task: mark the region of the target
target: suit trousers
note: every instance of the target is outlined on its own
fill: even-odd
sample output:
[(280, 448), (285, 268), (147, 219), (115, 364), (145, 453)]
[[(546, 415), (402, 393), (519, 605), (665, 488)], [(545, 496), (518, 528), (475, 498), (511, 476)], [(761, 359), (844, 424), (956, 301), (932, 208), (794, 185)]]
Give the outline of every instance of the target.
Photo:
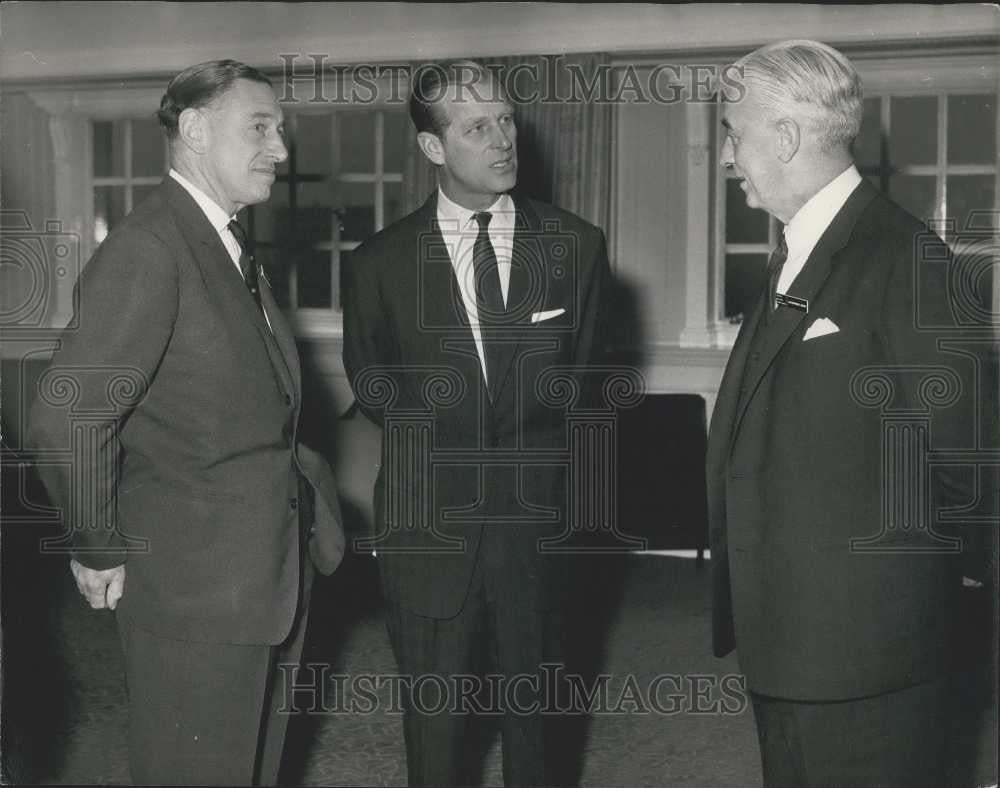
[(308, 592), (314, 574), (307, 561), (305, 575), (305, 599), (288, 638), (279, 646), (206, 643), (170, 639), (148, 632), (119, 616), (118, 625), (124, 656), (129, 705), (129, 764), (133, 785), (276, 785), (289, 717), (282, 680), (290, 672), (287, 666), (299, 664), (306, 631)]
[[(479, 765), (468, 763), (470, 713), (501, 717), (503, 772), (505, 786), (545, 784), (544, 736), (541, 713), (543, 686), (540, 665), (545, 661), (547, 645), (553, 643), (552, 612), (540, 610), (522, 598), (523, 580), (503, 565), (505, 527), (485, 527), (466, 601), (454, 619), (433, 619), (409, 611), (396, 600), (389, 600), (387, 626), (397, 664), (403, 677), (402, 694), (409, 786), (447, 786), (467, 784), (474, 778), (468, 772)], [(483, 667), (488, 667), (494, 679), (484, 678)]]
[(948, 741), (948, 683), (946, 679), (937, 679), (931, 682), (871, 697), (835, 702), (800, 702), (769, 698), (751, 693), (760, 744), (765, 788), (939, 788), (946, 785)]

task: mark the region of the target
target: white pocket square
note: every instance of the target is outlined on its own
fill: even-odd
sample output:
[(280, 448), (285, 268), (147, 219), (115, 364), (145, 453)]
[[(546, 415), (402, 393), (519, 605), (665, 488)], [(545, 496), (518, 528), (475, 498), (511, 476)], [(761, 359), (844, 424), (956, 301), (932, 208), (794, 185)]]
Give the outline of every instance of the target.
[(561, 315), (567, 311), (563, 308), (552, 310), (532, 313), (531, 318), (531, 323), (535, 323), (551, 319)]
[(831, 320), (827, 318), (819, 318), (810, 325), (803, 337), (803, 342), (808, 340), (834, 333), (839, 332), (839, 327)]

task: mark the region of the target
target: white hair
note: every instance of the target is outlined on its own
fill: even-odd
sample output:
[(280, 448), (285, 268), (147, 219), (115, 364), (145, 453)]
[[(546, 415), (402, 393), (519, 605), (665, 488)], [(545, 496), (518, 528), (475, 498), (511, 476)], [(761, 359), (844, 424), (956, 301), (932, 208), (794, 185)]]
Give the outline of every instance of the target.
[(803, 39), (782, 41), (764, 46), (743, 57), (735, 65), (742, 68), (744, 81), (760, 97), (761, 103), (779, 111), (792, 111), (806, 118), (818, 134), (821, 150), (848, 148), (861, 129), (863, 91), (861, 78), (849, 60), (837, 50), (821, 42)]

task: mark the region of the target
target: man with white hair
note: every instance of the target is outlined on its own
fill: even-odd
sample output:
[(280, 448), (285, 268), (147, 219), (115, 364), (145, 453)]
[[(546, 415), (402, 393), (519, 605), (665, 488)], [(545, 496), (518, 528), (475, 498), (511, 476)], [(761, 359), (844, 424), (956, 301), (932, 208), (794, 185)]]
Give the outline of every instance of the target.
[[(914, 311), (918, 292), (938, 315), (949, 316), (948, 248), (858, 174), (850, 151), (862, 118), (862, 82), (847, 58), (829, 46), (814, 41), (786, 41), (761, 48), (741, 59), (744, 94), (723, 106), (724, 141), (721, 163), (738, 174), (748, 206), (765, 210), (784, 224), (781, 241), (768, 263), (767, 287), (743, 325), (727, 366), (712, 420), (707, 462), (714, 585), (714, 644), (717, 657), (736, 649), (754, 705), (766, 786), (945, 785), (947, 671), (953, 604), (961, 584), (952, 546), (920, 516), (925, 469), (893, 463), (885, 412), (933, 414), (933, 448), (960, 448), (970, 439), (961, 428), (972, 392), (960, 385), (971, 361), (938, 349), (939, 333), (918, 329)], [(958, 386), (957, 396), (930, 403), (921, 382), (932, 367)], [(934, 485), (926, 500), (967, 502), (958, 473)], [(893, 393), (880, 409), (858, 387), (869, 378)]]

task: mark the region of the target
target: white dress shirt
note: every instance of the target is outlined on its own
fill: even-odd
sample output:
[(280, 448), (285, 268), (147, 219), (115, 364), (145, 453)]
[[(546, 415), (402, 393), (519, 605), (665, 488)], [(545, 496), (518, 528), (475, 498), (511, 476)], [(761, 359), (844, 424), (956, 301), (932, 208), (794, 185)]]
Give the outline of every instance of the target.
[[(479, 226), (473, 216), (481, 211), (470, 210), (451, 201), (439, 187), (438, 193), (437, 218), (449, 255), (470, 324), (485, 380), (487, 377), (485, 355), (479, 323), (476, 297), (473, 255), (474, 244), (479, 232)], [(493, 215), (487, 231), (496, 256), (502, 297), (506, 306), (509, 286), (515, 222), (515, 208), (512, 198), (507, 194), (502, 194), (489, 208), (483, 209)]]
[(776, 289), (777, 293), (786, 294), (821, 237), (862, 179), (856, 168), (853, 164), (818, 192), (795, 214), (784, 229), (788, 255), (780, 274)]
[[(242, 279), (243, 273), (239, 263), (242, 250), (239, 243), (229, 228), (229, 222), (235, 219), (235, 215), (230, 216), (211, 198), (172, 167), (168, 174), (189, 193), (199, 206), (219, 236)], [(271, 328), (271, 321), (262, 305), (266, 322)]]
[(236, 216), (228, 216), (222, 208), (211, 198), (172, 167), (168, 174), (177, 182), (192, 196), (204, 213), (220, 237), (235, 266), (242, 276), (242, 271), (239, 264), (241, 250), (238, 242), (228, 227), (229, 223)]

